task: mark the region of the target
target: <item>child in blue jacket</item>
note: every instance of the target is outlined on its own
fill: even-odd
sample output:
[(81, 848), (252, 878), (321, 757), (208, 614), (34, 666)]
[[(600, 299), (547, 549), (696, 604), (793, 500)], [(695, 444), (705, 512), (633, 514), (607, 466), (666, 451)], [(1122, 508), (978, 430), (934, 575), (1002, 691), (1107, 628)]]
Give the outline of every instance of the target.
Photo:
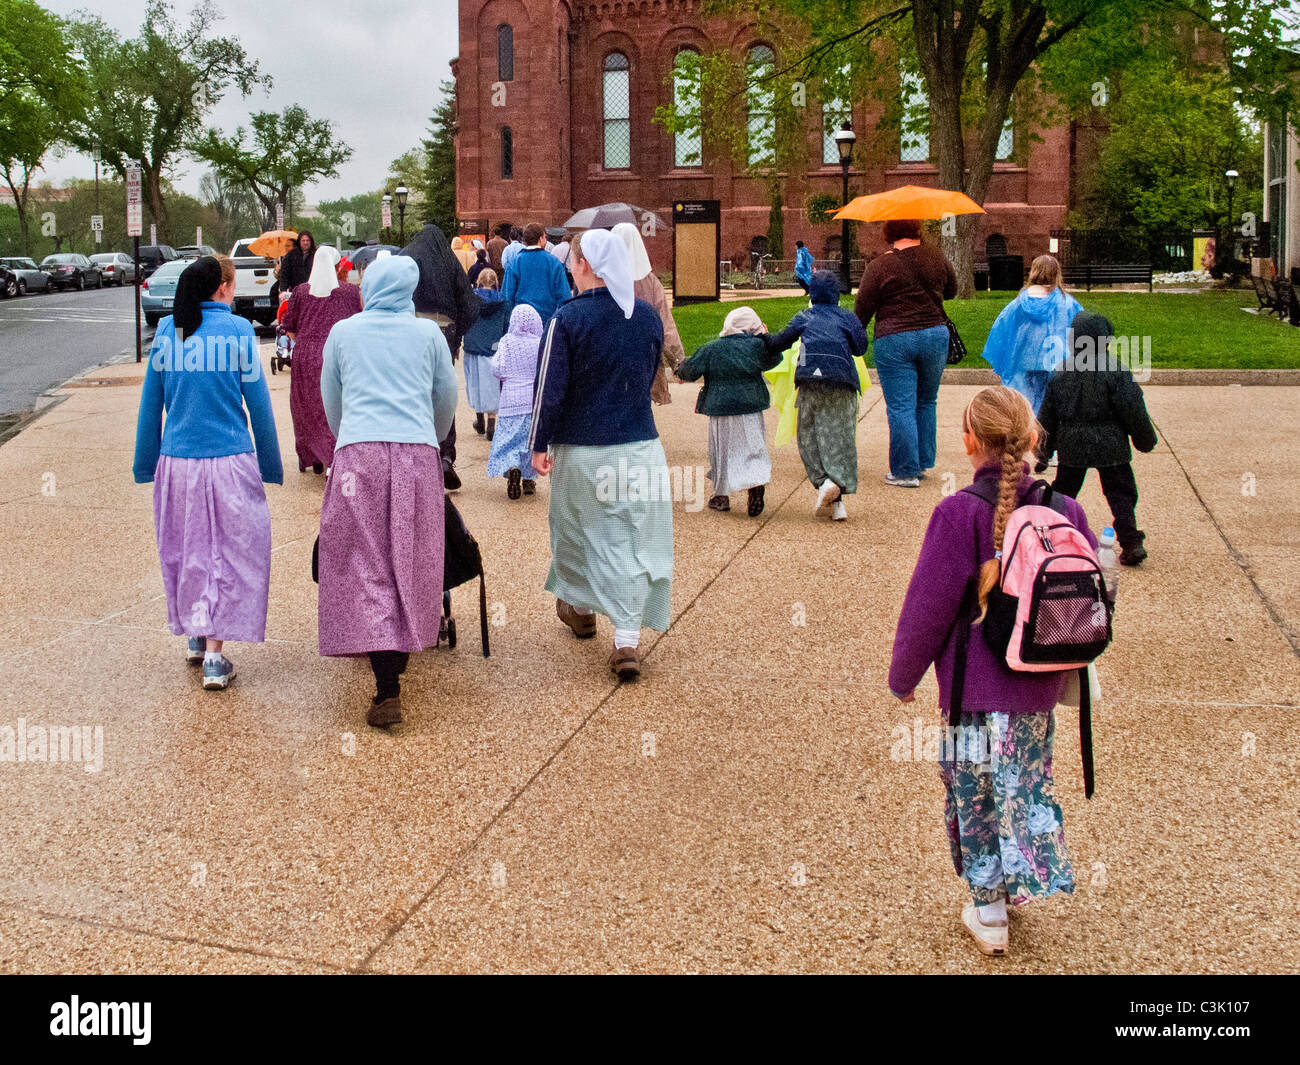
[(817, 492), (814, 515), (842, 522), (848, 517), (842, 496), (857, 492), (856, 426), (861, 382), (857, 360), (864, 357), (870, 344), (859, 318), (839, 305), (839, 282), (834, 272), (824, 270), (813, 273), (810, 288), (811, 306), (797, 314), (781, 332), (765, 339), (770, 350), (783, 353), (795, 340), (801, 341), (795, 376), (798, 414), (797, 440), (807, 475)]

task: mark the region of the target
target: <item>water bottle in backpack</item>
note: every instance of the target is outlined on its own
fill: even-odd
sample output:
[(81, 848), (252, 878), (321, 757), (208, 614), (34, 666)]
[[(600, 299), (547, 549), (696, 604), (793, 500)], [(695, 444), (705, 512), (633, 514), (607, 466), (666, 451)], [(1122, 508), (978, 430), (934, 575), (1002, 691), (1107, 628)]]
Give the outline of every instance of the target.
[(1099, 538), (1097, 552), (1098, 563), (1102, 573), (1105, 590), (1112, 607), (1115, 605), (1120, 568), (1118, 543), (1115, 530), (1111, 527), (1106, 527)]

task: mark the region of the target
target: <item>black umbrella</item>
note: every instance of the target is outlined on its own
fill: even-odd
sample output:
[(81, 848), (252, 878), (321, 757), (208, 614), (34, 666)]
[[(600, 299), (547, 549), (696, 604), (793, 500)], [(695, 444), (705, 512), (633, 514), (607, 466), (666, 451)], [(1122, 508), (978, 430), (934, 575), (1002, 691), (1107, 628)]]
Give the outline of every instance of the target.
[(565, 229), (608, 229), (619, 223), (630, 223), (641, 229), (647, 219), (652, 219), (654, 228), (670, 228), (660, 217), (650, 210), (622, 202), (614, 202), (580, 210), (569, 218), (564, 224)]
[(366, 245), (357, 249), (348, 256), (354, 267), (359, 271), (365, 268), (376, 258), (381, 251), (385, 251), (391, 254), (397, 254), (401, 250), (397, 247), (390, 245)]

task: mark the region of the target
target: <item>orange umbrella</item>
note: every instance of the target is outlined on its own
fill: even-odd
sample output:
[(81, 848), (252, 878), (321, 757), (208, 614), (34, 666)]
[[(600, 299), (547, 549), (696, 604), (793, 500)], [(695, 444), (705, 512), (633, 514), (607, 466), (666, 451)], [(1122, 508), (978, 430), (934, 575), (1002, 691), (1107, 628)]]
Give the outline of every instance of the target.
[(298, 236), (296, 232), (288, 230), (275, 230), (265, 232), (249, 244), (249, 250), (252, 254), (272, 258), (279, 258), (286, 254), (296, 241)]
[(964, 193), (926, 187), (908, 185), (881, 193), (857, 197), (833, 215), (836, 220), (854, 220), (864, 222), (879, 222), (896, 219), (938, 219), (948, 215), (987, 213)]

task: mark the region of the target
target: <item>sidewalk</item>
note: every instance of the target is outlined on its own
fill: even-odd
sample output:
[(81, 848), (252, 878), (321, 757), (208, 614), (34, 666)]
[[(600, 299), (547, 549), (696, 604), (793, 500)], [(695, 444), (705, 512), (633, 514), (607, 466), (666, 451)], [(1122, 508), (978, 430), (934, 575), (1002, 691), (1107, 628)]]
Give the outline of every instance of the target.
[[(130, 482), (139, 367), (109, 367), (0, 448), (0, 724), (103, 726), (103, 770), (73, 764), (0, 761), (0, 971), (934, 971), (957, 972), (1296, 971), (1300, 966), (1296, 811), (1300, 806), (1300, 568), (1293, 555), (1300, 508), (1300, 388), (1151, 386), (1146, 393), (1162, 444), (1136, 461), (1151, 561), (1121, 579), (1116, 644), (1099, 663), (1105, 700), (1096, 718), (1097, 797), (1083, 800), (1074, 713), (1061, 713), (1055, 770), (1078, 887), (1074, 895), (1036, 904), (1015, 924), (1009, 959), (982, 959), (956, 921), (964, 891), (952, 873), (934, 764), (892, 759), (897, 729), (934, 721), (936, 688), (928, 677), (914, 707), (900, 707), (884, 688), (894, 622), (930, 511), (944, 486), (970, 479), (957, 428), (972, 386), (943, 387), (937, 474), (916, 492), (884, 487), (887, 429), (878, 387), (864, 397), (859, 433), (862, 486), (845, 525), (815, 522), (795, 447), (776, 451), (767, 512), (759, 521), (676, 505), (674, 625), (648, 648), (644, 680), (619, 690), (605, 668), (610, 632), (580, 644), (557, 622), (545, 591), (547, 485), (517, 504), (483, 476), (488, 446), (461, 407), (458, 503), (486, 555), (494, 657), (478, 656), (475, 593), (454, 593), (461, 645), (414, 656), (403, 690), (409, 721), (389, 736), (363, 724), (372, 679), (364, 662), (320, 659), (316, 651), (316, 588), (308, 573), (322, 482), (295, 472), (286, 375), (270, 378), (287, 471), (285, 487), (269, 487), (274, 545), (268, 643), (229, 647), (241, 674), (227, 694), (203, 693), (165, 622), (148, 487)], [(693, 413), (695, 387), (676, 385), (673, 405), (656, 413), (670, 463), (706, 468), (706, 421)], [(1095, 526), (1108, 520), (1094, 475), (1082, 497)]]

